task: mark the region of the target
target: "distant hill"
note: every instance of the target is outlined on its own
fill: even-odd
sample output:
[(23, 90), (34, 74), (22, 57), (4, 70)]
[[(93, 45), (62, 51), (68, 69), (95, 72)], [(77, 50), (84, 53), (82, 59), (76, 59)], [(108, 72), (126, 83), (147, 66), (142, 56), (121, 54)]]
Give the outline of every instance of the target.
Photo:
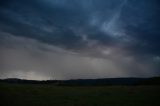
[(139, 82), (138, 84), (141, 85), (160, 85), (160, 77), (152, 77), (154, 78), (149, 78), (145, 80)]
[(105, 86), (110, 85), (160, 85), (160, 77), (154, 77), (152, 78), (112, 78), (96, 79), (84, 79), (68, 80), (45, 80), (41, 81), (35, 80), (29, 80), (13, 78), (3, 79), (0, 80), (0, 82), (6, 83), (19, 84), (52, 84), (62, 86), (98, 86), (107, 85)]

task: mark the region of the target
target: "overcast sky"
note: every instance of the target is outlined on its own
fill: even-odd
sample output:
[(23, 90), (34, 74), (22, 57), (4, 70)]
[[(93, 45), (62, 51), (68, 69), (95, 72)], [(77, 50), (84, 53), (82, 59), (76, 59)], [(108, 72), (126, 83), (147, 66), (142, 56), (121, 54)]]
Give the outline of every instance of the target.
[(1, 0), (0, 3), (0, 78), (19, 78), (39, 80), (54, 79), (66, 79), (99, 78), (130, 77), (151, 77), (160, 75), (160, 8), (160, 0)]

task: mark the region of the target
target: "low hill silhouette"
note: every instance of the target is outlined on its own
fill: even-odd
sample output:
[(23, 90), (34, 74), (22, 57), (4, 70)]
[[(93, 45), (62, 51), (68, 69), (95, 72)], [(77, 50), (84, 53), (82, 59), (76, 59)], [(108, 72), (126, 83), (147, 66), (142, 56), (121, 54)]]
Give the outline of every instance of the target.
[(96, 79), (82, 79), (66, 80), (43, 80), (41, 81), (37, 80), (33, 80), (19, 79), (15, 78), (1, 79), (0, 82), (6, 83), (17, 84), (50, 84), (62, 86), (98, 86), (107, 85), (105, 86), (110, 85), (160, 85), (160, 77), (153, 77), (151, 78), (112, 78)]

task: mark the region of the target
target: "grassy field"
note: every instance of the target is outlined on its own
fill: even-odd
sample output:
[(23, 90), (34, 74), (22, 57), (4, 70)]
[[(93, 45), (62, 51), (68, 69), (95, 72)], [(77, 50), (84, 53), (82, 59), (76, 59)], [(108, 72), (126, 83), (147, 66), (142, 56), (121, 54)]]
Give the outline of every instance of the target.
[(43, 85), (36, 85), (10, 84), (0, 84), (0, 98), (1, 96), (0, 102), (0, 106), (160, 106), (160, 86), (111, 86), (91, 87), (71, 87), (63, 86)]

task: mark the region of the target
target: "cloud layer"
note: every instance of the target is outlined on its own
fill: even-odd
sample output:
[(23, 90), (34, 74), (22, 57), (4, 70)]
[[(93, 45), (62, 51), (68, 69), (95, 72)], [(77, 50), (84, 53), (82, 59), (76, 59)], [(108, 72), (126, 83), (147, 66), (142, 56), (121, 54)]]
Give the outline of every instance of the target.
[(26, 0), (8, 0), (4, 1), (0, 1), (0, 59), (0, 78), (13, 77), (32, 79), (67, 79), (90, 78), (119, 77), (148, 77), (158, 75), (160, 74), (159, 70), (160, 60), (160, 41), (159, 20), (160, 16), (159, 14), (160, 10), (159, 5), (160, 4), (158, 0), (115, 0), (109, 1), (111, 0), (69, 0), (34, 0), (30, 1)]

